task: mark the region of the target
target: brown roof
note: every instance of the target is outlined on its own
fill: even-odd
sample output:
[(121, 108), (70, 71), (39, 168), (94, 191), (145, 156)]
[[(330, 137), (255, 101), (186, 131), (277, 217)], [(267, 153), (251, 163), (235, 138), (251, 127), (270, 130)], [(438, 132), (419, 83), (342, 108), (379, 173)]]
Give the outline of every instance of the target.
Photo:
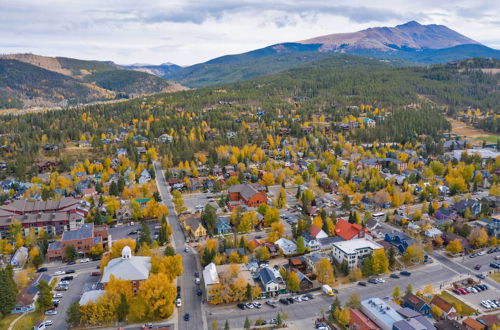
[(446, 313), (449, 313), (450, 311), (453, 307), (454, 306), (443, 299), (439, 296), (435, 295), (431, 301), (431, 305), (434, 305), (438, 307), (443, 311)]
[(487, 315), (484, 315), (480, 317), (477, 318), (477, 320), (486, 325), (490, 327), (494, 325), (500, 325), (500, 314), (491, 314)]
[(474, 319), (470, 317), (469, 317), (462, 321), (462, 323), (469, 329), (472, 330), (481, 330), (485, 329), (485, 326), (479, 322)]

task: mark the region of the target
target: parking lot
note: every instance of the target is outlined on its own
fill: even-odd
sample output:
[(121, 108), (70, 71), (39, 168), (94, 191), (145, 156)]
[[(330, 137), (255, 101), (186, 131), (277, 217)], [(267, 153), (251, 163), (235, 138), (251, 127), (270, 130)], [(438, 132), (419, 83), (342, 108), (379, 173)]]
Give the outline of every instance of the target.
[[(489, 285), (485, 284), (481, 281), (478, 281), (479, 285), (486, 285), (488, 289), (477, 292), (468, 292), (467, 288), (476, 287), (477, 289), (477, 285), (471, 284), (464, 284), (459, 286), (460, 288), (458, 292), (456, 288), (454, 291), (450, 289), (449, 292), (473, 308), (480, 311), (487, 311), (488, 309), (481, 305), (481, 301), (486, 300), (500, 300), (500, 294), (496, 289)], [(466, 294), (462, 293), (466, 291)]]
[(193, 213), (199, 212), (203, 211), (207, 203), (211, 202), (215, 202), (222, 193), (212, 193), (206, 192), (208, 193), (199, 193), (187, 194), (183, 194), (184, 203), (186, 207), (188, 212)]

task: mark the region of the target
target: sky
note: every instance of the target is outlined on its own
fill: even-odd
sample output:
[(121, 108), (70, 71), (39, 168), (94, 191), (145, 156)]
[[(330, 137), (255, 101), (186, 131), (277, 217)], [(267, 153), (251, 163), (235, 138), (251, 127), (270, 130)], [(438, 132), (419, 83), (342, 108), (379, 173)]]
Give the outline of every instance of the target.
[(170, 62), (181, 65), (189, 65), (202, 62), (219, 56), (244, 52), (282, 42), (292, 42), (333, 33), (352, 32), (375, 26), (394, 26), (414, 19), (422, 24), (442, 24), (490, 47), (500, 49), (500, 1), (488, 0), (380, 0), (374, 1), (302, 0), (71, 0), (0, 0), (0, 53), (31, 53), (49, 56), (62, 56), (83, 59), (110, 60), (120, 64), (144, 63), (157, 64)]

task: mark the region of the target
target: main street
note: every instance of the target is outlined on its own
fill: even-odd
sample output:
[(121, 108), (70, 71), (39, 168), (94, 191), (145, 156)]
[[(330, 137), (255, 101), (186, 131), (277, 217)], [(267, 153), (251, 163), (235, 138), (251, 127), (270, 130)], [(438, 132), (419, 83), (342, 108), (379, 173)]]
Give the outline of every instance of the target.
[[(240, 310), (235, 305), (220, 307), (210, 307), (208, 313), (208, 324), (211, 324), (212, 320), (216, 319), (219, 325), (223, 325), (226, 319), (232, 329), (243, 328), (246, 317), (254, 321), (260, 318), (268, 321), (276, 316), (278, 312), (288, 314), (287, 323), (292, 323), (308, 319), (311, 320), (310, 326), (312, 326), (312, 321), (321, 315), (321, 311), (327, 311), (334, 298), (333, 298), (320, 293), (316, 295), (314, 300), (310, 301), (297, 303), (286, 306), (278, 303), (278, 308), (272, 308), (264, 304), (262, 309)], [(402, 276), (398, 279), (394, 279), (384, 276), (386, 282), (381, 284), (371, 284), (369, 282), (365, 288), (354, 283), (338, 287), (338, 296), (342, 303), (345, 303), (353, 293), (356, 293), (363, 299), (371, 297), (384, 297), (388, 296), (392, 297), (393, 291), (395, 286), (400, 286), (402, 295), (409, 283), (415, 291), (424, 287), (428, 284), (432, 284), (437, 289), (441, 286), (449, 285), (454, 279), (458, 279), (458, 275), (451, 270), (436, 262), (429, 265), (421, 266), (411, 272), (413, 274), (409, 277)]]
[[(168, 221), (172, 228), (173, 234), (173, 246), (177, 253), (181, 254), (183, 258), (183, 275), (177, 279), (177, 285), (181, 286), (181, 293), (182, 305), (178, 310), (178, 329), (208, 329), (204, 313), (202, 311), (202, 298), (196, 295), (196, 291), (198, 287), (194, 282), (194, 273), (197, 272), (201, 273), (201, 267), (196, 254), (192, 249), (187, 253), (183, 251), (186, 245), (186, 240), (174, 207), (168, 185), (165, 178), (164, 173), (159, 163), (154, 163), (157, 185), (162, 199), (162, 203), (168, 207), (169, 211)], [(184, 317), (185, 313), (190, 313), (190, 321), (184, 321)]]

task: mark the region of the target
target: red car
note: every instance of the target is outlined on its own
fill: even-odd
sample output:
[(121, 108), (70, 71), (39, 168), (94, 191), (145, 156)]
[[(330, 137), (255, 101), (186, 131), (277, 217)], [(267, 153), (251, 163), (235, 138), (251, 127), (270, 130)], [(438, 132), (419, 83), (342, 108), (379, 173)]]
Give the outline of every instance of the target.
[(90, 274), (93, 276), (101, 276), (101, 275), (100, 271), (95, 271)]
[(479, 270), (481, 267), (481, 265), (477, 264), (474, 268), (475, 270)]
[(457, 289), (463, 294), (465, 295), (469, 293), (469, 292), (462, 288)]

